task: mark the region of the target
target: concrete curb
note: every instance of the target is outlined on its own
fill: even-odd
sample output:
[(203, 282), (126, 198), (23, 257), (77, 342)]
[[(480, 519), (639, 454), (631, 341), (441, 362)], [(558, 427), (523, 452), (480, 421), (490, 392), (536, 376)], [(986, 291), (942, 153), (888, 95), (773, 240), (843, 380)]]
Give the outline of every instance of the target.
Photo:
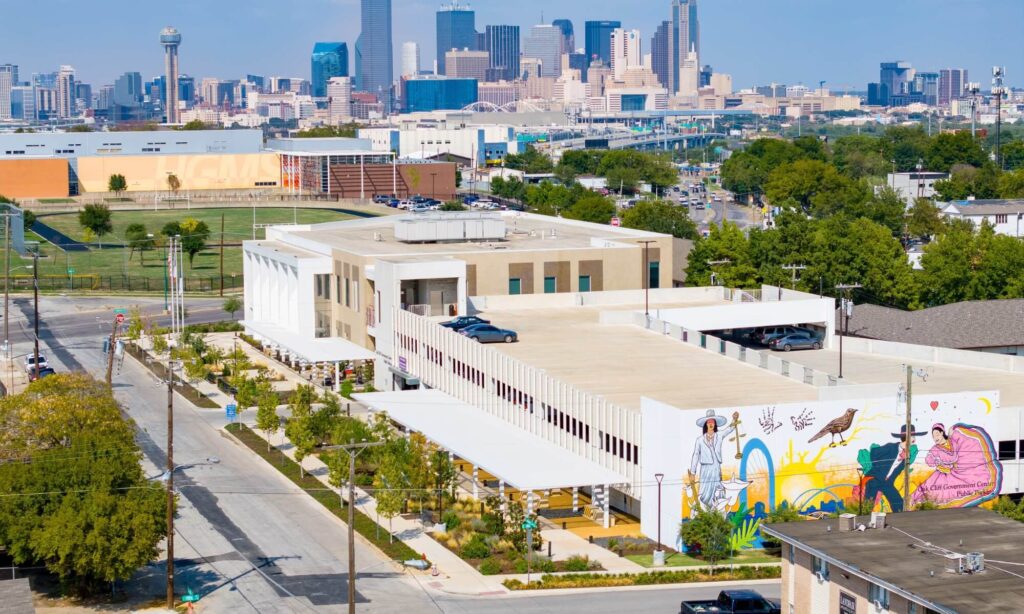
[(509, 598), (537, 597), (539, 595), (570, 595), (582, 592), (595, 592), (599, 593), (606, 592), (643, 591), (661, 590), (684, 587), (689, 588), (715, 588), (723, 586), (733, 586), (740, 584), (755, 586), (763, 586), (781, 582), (781, 579), (764, 579), (760, 580), (733, 580), (717, 582), (670, 583), (636, 586), (594, 587), (551, 589), (537, 589), (509, 590)]

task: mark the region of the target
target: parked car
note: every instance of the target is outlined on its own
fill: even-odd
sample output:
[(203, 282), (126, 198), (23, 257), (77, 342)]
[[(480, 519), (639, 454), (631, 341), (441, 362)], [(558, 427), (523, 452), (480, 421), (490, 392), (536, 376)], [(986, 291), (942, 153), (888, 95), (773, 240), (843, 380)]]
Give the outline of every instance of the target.
[(373, 202), (379, 204), (387, 204), (393, 198), (389, 195), (377, 194), (373, 196)]
[(423, 213), (428, 212), (432, 210), (430, 206), (423, 204), (415, 204), (409, 208), (410, 212), (415, 213)]
[(754, 340), (761, 345), (768, 346), (771, 340), (780, 337), (801, 332), (811, 334), (810, 330), (794, 326), (770, 326), (760, 328), (753, 336)]
[(817, 337), (806, 332), (797, 332), (787, 335), (773, 338), (768, 342), (768, 347), (773, 350), (789, 351), (793, 349), (812, 349), (817, 350), (821, 348), (821, 341)]
[(30, 370), (28, 374), (29, 376), (29, 381), (31, 382), (56, 374), (56, 372), (54, 369), (47, 367), (42, 367), (44, 368)]
[(766, 599), (754, 590), (722, 590), (716, 600), (698, 600), (682, 601), (680, 607), (680, 614), (781, 614), (781, 607), (779, 603)]
[(451, 329), (455, 331), (459, 331), (467, 327), (479, 324), (490, 324), (490, 321), (476, 316), (459, 316), (449, 321), (442, 323), (441, 326)]
[(419, 203), (414, 202), (410, 200), (402, 200), (397, 204), (396, 208), (405, 210), (410, 209)]
[(500, 342), (511, 343), (517, 341), (517, 334), (515, 331), (499, 328), (490, 324), (477, 324), (461, 329), (459, 333), (480, 343)]
[(46, 357), (41, 352), (38, 356), (38, 365), (35, 364), (36, 358), (35, 353), (29, 353), (24, 360), (24, 364), (26, 372), (31, 372), (35, 366), (44, 369), (49, 367)]
[(400, 199), (394, 198), (390, 198), (386, 204), (390, 207), (395, 208), (399, 206), (399, 205), (402, 201)]

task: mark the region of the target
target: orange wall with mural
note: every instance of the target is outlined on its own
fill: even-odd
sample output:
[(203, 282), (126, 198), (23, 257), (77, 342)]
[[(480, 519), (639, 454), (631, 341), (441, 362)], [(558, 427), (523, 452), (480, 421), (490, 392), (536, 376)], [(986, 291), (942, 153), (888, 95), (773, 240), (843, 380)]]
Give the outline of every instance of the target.
[(0, 195), (12, 198), (56, 198), (67, 197), (69, 193), (68, 161), (64, 159), (0, 159)]

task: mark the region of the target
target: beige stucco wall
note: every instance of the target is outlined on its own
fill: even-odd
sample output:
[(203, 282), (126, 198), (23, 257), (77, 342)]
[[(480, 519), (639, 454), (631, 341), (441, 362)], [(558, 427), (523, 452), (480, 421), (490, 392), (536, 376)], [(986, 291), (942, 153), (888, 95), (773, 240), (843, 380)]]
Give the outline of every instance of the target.
[(181, 191), (241, 189), (257, 189), (278, 186), (280, 181), (280, 164), (278, 155), (271, 153), (254, 154), (199, 154), (84, 157), (78, 158), (78, 175), (82, 192), (107, 192), (109, 177), (113, 174), (124, 175), (130, 192), (141, 191), (168, 191), (167, 177), (172, 173), (179, 178)]

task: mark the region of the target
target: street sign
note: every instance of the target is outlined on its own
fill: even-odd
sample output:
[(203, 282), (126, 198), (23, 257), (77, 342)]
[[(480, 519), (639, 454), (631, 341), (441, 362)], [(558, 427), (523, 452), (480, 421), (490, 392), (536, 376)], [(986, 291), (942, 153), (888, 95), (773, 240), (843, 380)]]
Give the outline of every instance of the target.
[(189, 588), (188, 591), (185, 595), (182, 595), (181, 599), (183, 603), (192, 603), (200, 601), (201, 596), (196, 594)]
[(126, 308), (117, 308), (113, 310), (115, 314), (123, 315), (127, 315), (128, 311)]
[(67, 271), (68, 275), (72, 275), (76, 272), (74, 268), (68, 268)]
[(227, 419), (233, 422), (237, 416), (237, 404), (228, 404), (225, 409), (226, 409), (226, 415)]
[(538, 526), (537, 522), (533, 519), (527, 518), (522, 524), (522, 528), (528, 531), (533, 530), (537, 530)]
[(125, 315), (121, 313), (117, 313), (115, 317), (117, 323), (119, 324), (124, 323), (125, 319)]
[(621, 226), (621, 222), (620, 218), (616, 217), (612, 217), (610, 223), (612, 226), (617, 227)]

